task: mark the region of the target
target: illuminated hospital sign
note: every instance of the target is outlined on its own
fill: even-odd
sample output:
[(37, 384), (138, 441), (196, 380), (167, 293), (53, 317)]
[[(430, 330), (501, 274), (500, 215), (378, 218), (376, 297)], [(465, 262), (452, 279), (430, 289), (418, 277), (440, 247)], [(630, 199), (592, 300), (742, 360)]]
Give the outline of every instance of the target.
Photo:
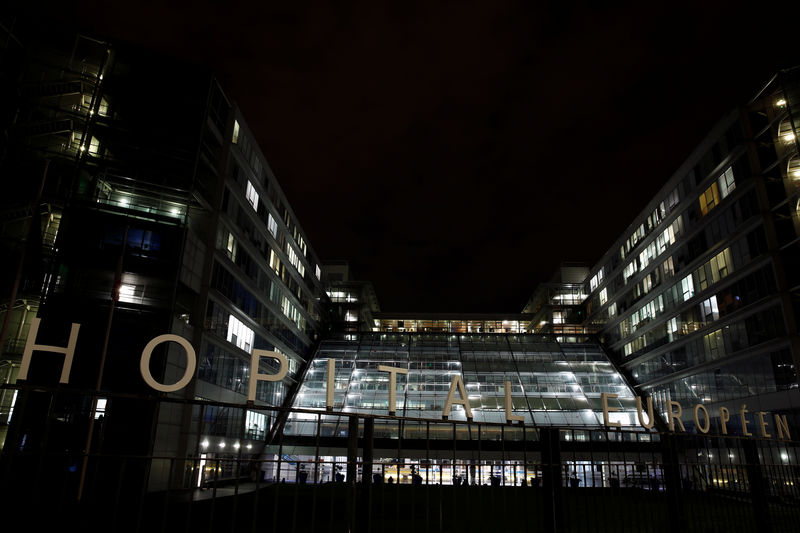
[[(191, 381), (197, 367), (196, 353), (190, 342), (184, 338), (173, 334), (164, 334), (154, 338), (147, 343), (140, 357), (140, 374), (147, 385), (159, 392), (175, 392), (185, 388)], [(33, 351), (60, 353), (65, 355), (59, 382), (67, 385), (75, 351), (80, 324), (72, 323), (67, 347), (61, 347), (35, 344), (40, 322), (39, 318), (34, 317), (26, 343), (18, 376), (21, 381), (27, 378)], [(178, 343), (184, 350), (188, 362), (183, 376), (176, 383), (169, 385), (157, 382), (150, 372), (150, 360), (155, 347), (168, 342)], [(281, 381), (288, 373), (288, 361), (286, 356), (274, 351), (254, 349), (251, 356), (248, 395), (248, 402), (255, 401), (258, 381)], [(738, 412), (732, 414), (726, 406), (717, 408), (722, 434), (728, 435), (728, 423), (735, 414), (740, 419), (742, 436), (754, 436), (748, 427), (758, 431), (758, 437), (771, 438), (767, 411), (755, 412), (755, 419), (748, 419), (746, 405), (742, 405)], [(453, 374), (441, 418), (446, 420), (451, 412), (453, 405), (461, 405), (468, 420), (473, 418), (462, 377)], [(397, 374), (408, 374), (408, 369), (383, 365), (379, 365), (376, 370), (389, 373), (389, 416), (395, 416)], [(652, 398), (646, 398), (647, 421), (645, 418), (642, 397), (635, 398), (638, 423), (645, 429), (653, 429), (655, 421)], [(686, 431), (681, 418), (684, 410), (678, 402), (669, 400), (667, 418), (669, 431)], [(709, 432), (711, 423), (710, 413), (703, 404), (693, 406), (693, 420), (698, 432), (705, 435)], [(618, 394), (602, 393), (601, 398), (604, 425), (609, 428), (622, 427), (622, 422), (611, 420), (611, 414), (617, 412), (617, 408), (609, 405), (608, 400), (618, 398)], [(327, 359), (326, 408), (332, 410), (334, 406), (334, 385), (335, 359)], [(524, 417), (513, 413), (510, 381), (504, 381), (506, 422), (522, 422)], [(774, 424), (778, 439), (791, 439), (787, 417), (774, 414)], [(276, 373), (268, 374), (259, 373), (259, 364), (262, 357), (272, 358), (278, 361), (280, 367)]]

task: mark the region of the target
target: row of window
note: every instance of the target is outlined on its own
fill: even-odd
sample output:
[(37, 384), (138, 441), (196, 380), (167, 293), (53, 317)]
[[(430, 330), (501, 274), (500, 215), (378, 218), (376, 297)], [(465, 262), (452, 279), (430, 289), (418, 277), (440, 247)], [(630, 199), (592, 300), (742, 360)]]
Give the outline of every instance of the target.
[[(307, 245), (301, 234), (298, 226), (291, 220), (291, 216), (287, 207), (278, 193), (276, 187), (270, 187), (266, 172), (265, 166), (261, 164), (260, 157), (248, 137), (243, 131), (238, 121), (234, 121), (234, 128), (232, 138), (232, 144), (238, 145), (243, 156), (249, 163), (255, 175), (259, 177), (263, 186), (271, 192), (270, 199), (277, 210), (283, 213), (283, 218), (289, 233), (297, 245), (302, 256), (307, 256)], [(234, 161), (232, 172), (235, 181), (243, 183), (247, 201), (265, 222), (270, 233), (277, 239), (277, 222), (268, 209), (259, 204), (259, 195), (251, 181), (245, 177), (236, 163)], [(318, 280), (321, 278), (319, 267), (315, 265), (315, 274)], [(290, 246), (286, 242), (287, 249)]]
[(702, 301), (696, 306), (687, 309), (627, 344), (624, 350), (626, 356), (635, 356), (704, 328), (735, 311), (760, 299), (774, 290), (774, 282), (771, 274), (768, 270), (761, 269)]
[[(763, 298), (775, 290), (774, 278), (770, 266), (766, 266), (725, 288), (701, 303), (701, 316), (716, 319), (723, 318), (736, 311)], [(705, 361), (704, 357), (709, 348), (720, 349), (716, 330), (701, 340), (696, 340), (667, 352), (657, 358), (642, 362), (633, 367), (634, 376), (642, 382), (659, 377)], [(678, 317), (673, 317), (667, 324), (667, 330), (675, 338), (682, 323)], [(730, 344), (725, 353), (733, 352), (743, 348), (740, 344)]]
[[(637, 257), (625, 265), (620, 281), (623, 286), (638, 272), (643, 270), (657, 257), (673, 244), (684, 231), (683, 217), (680, 216), (666, 229), (658, 235), (654, 241), (639, 253)], [(672, 191), (634, 232), (621, 247), (619, 257), (624, 260), (637, 245), (650, 234), (679, 203), (679, 186)], [(704, 215), (735, 189), (734, 169), (730, 165), (700, 197), (701, 210)], [(589, 281), (590, 291), (594, 291), (601, 283), (607, 269), (604, 265)], [(694, 172), (684, 180), (687, 184), (682, 184), (687, 191), (694, 182)], [(639, 291), (646, 294), (647, 290)], [(608, 300), (608, 295), (603, 299)]]
[[(273, 313), (269, 306), (265, 305), (225, 268), (215, 261), (212, 271), (211, 286), (231, 301), (238, 308), (243, 311), (261, 326), (276, 335), (302, 356), (307, 353), (309, 346), (294, 333), (280, 320)], [(297, 328), (308, 335), (312, 334), (306, 321), (299, 318), (295, 320), (291, 317), (300, 315), (294, 307), (286, 307), (288, 301), (285, 296), (281, 295), (279, 290), (271, 290), (269, 297), (285, 315), (287, 309), (294, 309), (289, 317)]]
[[(257, 333), (235, 317), (222, 306), (210, 299), (208, 306), (205, 327), (238, 348), (248, 353), (256, 349), (283, 352), (272, 343)], [(278, 369), (277, 362), (271, 359), (262, 359), (261, 364), (268, 371), (273, 372)], [(289, 376), (293, 375), (300, 366), (294, 357), (289, 357)], [(249, 358), (245, 361), (249, 366)]]
[(627, 240), (620, 249), (620, 259), (624, 260), (629, 252), (654, 229), (655, 229), (668, 214), (672, 212), (679, 202), (679, 195), (678, 188), (675, 188), (656, 208), (647, 218), (646, 222), (641, 224)]
[[(730, 248), (727, 248), (699, 267), (693, 272), (634, 312), (619, 324), (619, 338), (625, 338), (636, 331), (640, 327), (648, 323), (673, 307), (692, 298), (695, 293), (695, 287), (702, 291), (728, 275), (733, 269)], [(645, 337), (639, 337), (624, 346), (624, 355), (629, 356), (647, 346), (647, 341)]]
[(725, 198), (734, 190), (736, 185), (734, 179), (733, 168), (731, 166), (699, 196), (699, 204), (702, 215), (705, 215)]
[[(662, 263), (661, 268), (652, 271), (626, 293), (614, 298), (619, 313), (624, 312), (664, 280), (671, 278), (680, 267), (707, 253), (708, 248), (728, 236), (745, 221), (749, 219), (757, 212), (757, 208), (753, 189), (738, 198), (732, 205), (717, 216), (699, 232)], [(746, 256), (754, 257), (766, 249), (763, 232), (750, 232), (747, 246), (732, 246), (732, 252), (736, 262), (737, 252), (741, 252)], [(615, 282), (606, 287), (610, 292), (623, 286), (621, 273)], [(596, 306), (599, 300), (596, 293), (591, 300), (591, 307)], [(737, 262), (738, 266), (745, 263)]]
[[(242, 229), (254, 245), (263, 253), (265, 248), (270, 250), (265, 262), (275, 273), (286, 288), (297, 297), (301, 304), (315, 320), (319, 320), (319, 312), (316, 306), (316, 300), (308, 295), (307, 290), (290, 275), (273, 249), (252, 229), (252, 225), (244, 219)], [(224, 250), (226, 256), (235, 264), (252, 280), (257, 284), (259, 289), (265, 292), (274, 290), (275, 281), (270, 278), (257, 261), (252, 258), (245, 248), (240, 248), (236, 236), (231, 232), (221, 228), (218, 238), (218, 246)], [(300, 273), (304, 275), (304, 267), (300, 264), (301, 268)]]
[(682, 233), (683, 227), (682, 218), (679, 216), (675, 221), (660, 234), (657, 238), (641, 251), (638, 257), (627, 264), (623, 272), (623, 283), (627, 284), (628, 280), (638, 272), (644, 270), (650, 263), (654, 259), (664, 252), (670, 246), (676, 242), (676, 238)]
[[(301, 278), (305, 277), (305, 266), (291, 244), (288, 240), (285, 243), (285, 250), (290, 262), (300, 274)], [(259, 196), (248, 179), (247, 183), (246, 198), (255, 210), (258, 211), (258, 204)], [(268, 220), (267, 225), (268, 231), (272, 234), (273, 238), (277, 238), (277, 223), (271, 213), (268, 213)], [(294, 237), (304, 254), (306, 250), (306, 244), (295, 226)], [(271, 249), (271, 260), (275, 253)]]

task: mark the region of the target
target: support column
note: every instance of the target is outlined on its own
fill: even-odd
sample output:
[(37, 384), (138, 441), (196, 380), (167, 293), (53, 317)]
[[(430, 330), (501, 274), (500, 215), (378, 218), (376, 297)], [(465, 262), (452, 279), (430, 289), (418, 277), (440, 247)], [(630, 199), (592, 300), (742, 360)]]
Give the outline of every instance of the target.
[(563, 491), (562, 468), (560, 450), (560, 437), (558, 428), (539, 428), (540, 436), (543, 477), (543, 486), (545, 493), (544, 515), (545, 530), (556, 533), (563, 530)]
[(358, 526), (357, 531), (367, 533), (372, 532), (372, 520), (371, 516), (372, 504), (372, 488), (373, 458), (374, 418), (370, 417), (364, 417), (364, 433), (362, 449), (362, 479), (359, 502), (358, 517)]
[(661, 447), (662, 463), (670, 524), (673, 531), (686, 531), (688, 528), (687, 518), (683, 507), (683, 503), (681, 495), (682, 487), (682, 482), (680, 473), (679, 456), (678, 450), (679, 442), (679, 437), (673, 434), (661, 434)]
[(373, 452), (374, 422), (374, 418), (366, 417), (364, 420), (364, 434), (362, 452), (362, 484), (366, 487), (372, 483), (373, 459)]
[(767, 483), (765, 483), (758, 454), (757, 442), (753, 439), (746, 438), (741, 440), (742, 447), (744, 452), (751, 499), (753, 506), (754, 518), (760, 533), (771, 533), (773, 530), (769, 512), (768, 491)]
[(357, 474), (359, 424), (357, 415), (351, 415), (348, 420), (348, 447), (347, 460), (346, 483), (351, 486), (355, 486)]

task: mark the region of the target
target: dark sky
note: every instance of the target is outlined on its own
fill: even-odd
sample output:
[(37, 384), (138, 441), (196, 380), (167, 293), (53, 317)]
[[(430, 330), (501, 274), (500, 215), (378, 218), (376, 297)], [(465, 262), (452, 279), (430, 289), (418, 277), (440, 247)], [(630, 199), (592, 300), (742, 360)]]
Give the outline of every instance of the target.
[(80, 2), (76, 18), (86, 31), (132, 42), (214, 67), (231, 98), (236, 99), (317, 253), (324, 259), (348, 259), (359, 278), (373, 281), (384, 311), (519, 312), (537, 283), (547, 280), (562, 260), (596, 262), (723, 114), (753, 96), (776, 70), (800, 63), (797, 15), (774, 3), (703, 2), (703, 7), (607, 2), (566, 9), (566, 2), (353, 2), (342, 8), (325, 2), (308, 2), (302, 11), (292, 2), (243, 4), (200, 1), (176, 8), (163, 1), (139, 1), (125, 9), (105, 0)]

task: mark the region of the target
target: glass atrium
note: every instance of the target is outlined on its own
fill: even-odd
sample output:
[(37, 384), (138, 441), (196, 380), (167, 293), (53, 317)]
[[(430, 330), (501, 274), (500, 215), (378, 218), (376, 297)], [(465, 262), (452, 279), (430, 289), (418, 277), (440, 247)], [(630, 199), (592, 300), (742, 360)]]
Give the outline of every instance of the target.
[[(388, 415), (390, 372), (377, 370), (379, 365), (398, 367), (409, 373), (396, 375), (396, 416), (440, 420), (453, 376), (461, 376), (475, 422), (505, 423), (505, 382), (510, 381), (513, 414), (523, 417), (524, 425), (598, 428), (603, 426), (601, 393), (618, 394), (618, 399), (609, 399), (609, 406), (620, 410), (610, 413), (611, 421), (619, 421), (624, 426), (633, 426), (636, 422), (634, 394), (609, 361), (599, 345), (591, 342), (559, 343), (551, 336), (526, 334), (369, 333), (343, 335), (323, 341), (306, 375), (294, 403), (295, 408), (324, 409), (326, 402), (327, 359), (335, 360), (334, 411)], [(449, 414), (449, 420), (467, 420), (463, 406), (455, 404)]]

